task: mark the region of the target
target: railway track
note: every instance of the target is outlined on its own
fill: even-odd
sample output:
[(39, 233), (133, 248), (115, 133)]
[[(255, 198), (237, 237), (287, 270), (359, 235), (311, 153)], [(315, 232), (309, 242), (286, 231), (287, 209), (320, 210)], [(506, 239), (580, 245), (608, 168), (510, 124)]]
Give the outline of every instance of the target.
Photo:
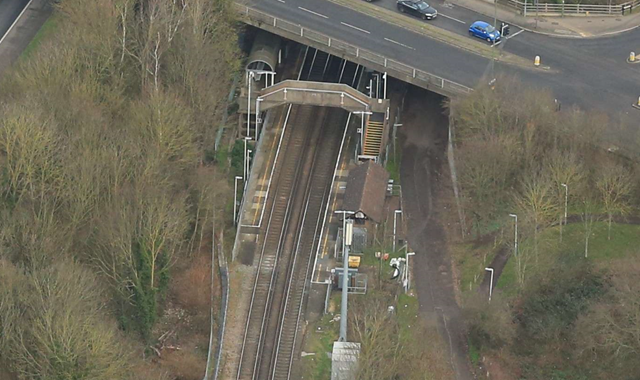
[[(237, 380), (290, 380), (296, 351), (300, 337), (298, 336), (313, 252), (319, 240), (320, 222), (326, 203), (347, 115), (346, 111), (342, 111), (306, 106), (292, 106), (290, 118), (291, 125), (285, 133), (283, 144), (287, 147), (285, 159), (277, 170), (277, 187), (270, 205), (270, 215), (265, 230), (244, 338)], [(301, 79), (317, 81), (328, 80), (351, 84), (357, 80), (358, 67), (352, 68), (339, 59), (322, 52), (308, 50), (300, 74)]]

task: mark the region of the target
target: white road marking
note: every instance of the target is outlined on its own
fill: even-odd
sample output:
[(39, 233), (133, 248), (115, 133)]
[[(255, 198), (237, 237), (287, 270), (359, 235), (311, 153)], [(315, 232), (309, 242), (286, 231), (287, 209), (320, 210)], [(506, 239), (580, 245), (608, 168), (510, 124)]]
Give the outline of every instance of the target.
[(329, 17), (319, 13), (313, 11), (302, 7), (298, 7), (299, 9), (315, 15), (323, 18), (328, 19)]
[(396, 41), (391, 39), (389, 39), (385, 37), (384, 40), (388, 41), (395, 44), (399, 45), (408, 49), (415, 50), (417, 50), (416, 49), (412, 47)]
[(442, 13), (439, 13), (438, 15), (452, 20), (462, 24), (466, 24), (467, 23), (463, 21), (450, 16), (446, 15)]
[(281, 3), (287, 3), (283, 0), (276, 0)]
[(509, 36), (505, 37), (506, 40), (507, 38), (507, 40), (516, 36), (525, 31), (523, 30), (525, 29), (522, 29), (517, 32)]
[(33, 1), (34, 0), (30, 0), (17, 17), (6, 32), (5, 33), (0, 39), (0, 44), (1, 44), (11, 31), (20, 19), (22, 16), (30, 6)]
[(341, 24), (354, 29), (367, 34), (370, 34), (370, 32), (368, 31), (355, 26), (351, 25), (347, 23), (341, 22)]

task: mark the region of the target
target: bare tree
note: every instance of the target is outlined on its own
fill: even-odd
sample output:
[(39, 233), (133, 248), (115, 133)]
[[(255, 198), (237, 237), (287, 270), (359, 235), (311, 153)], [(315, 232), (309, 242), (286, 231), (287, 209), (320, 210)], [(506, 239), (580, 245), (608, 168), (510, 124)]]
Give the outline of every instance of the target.
[(534, 252), (537, 263), (538, 260), (538, 247), (539, 233), (540, 229), (546, 227), (551, 220), (556, 215), (558, 207), (553, 198), (552, 188), (551, 190), (552, 183), (549, 177), (541, 174), (535, 174), (525, 178), (521, 183), (521, 188), (519, 193), (515, 199), (515, 203), (521, 214), (525, 216), (524, 221), (530, 224), (533, 233), (534, 243)]
[(350, 329), (353, 333), (354, 340), (361, 343), (361, 352), (359, 358), (357, 380), (393, 379), (398, 373), (401, 362), (401, 353), (402, 347), (397, 340), (398, 329), (397, 322), (387, 313), (387, 306), (383, 303), (381, 298), (372, 298), (363, 303), (364, 299), (355, 299), (351, 308), (352, 312), (349, 313), (350, 323)]
[(633, 189), (632, 182), (632, 178), (630, 172), (621, 165), (609, 159), (603, 163), (598, 170), (596, 182), (596, 186), (600, 194), (603, 208), (607, 215), (608, 233), (608, 240), (611, 240), (611, 227), (614, 214), (623, 215), (629, 212), (630, 208), (630, 197)]
[(582, 222), (584, 229), (584, 246), (585, 258), (589, 257), (588, 256), (589, 242), (591, 236), (593, 232), (594, 223), (599, 219), (598, 215), (599, 209), (599, 205), (595, 197), (591, 192), (587, 192), (582, 198), (580, 214)]
[(109, 323), (102, 311), (101, 296), (95, 278), (88, 272), (72, 262), (62, 261), (45, 268), (26, 271), (3, 262), (0, 266), (0, 273), (10, 281), (0, 282), (0, 306), (3, 312), (0, 316), (0, 324), (7, 333), (0, 341), (0, 354), (9, 361), (12, 370), (22, 378), (38, 379), (61, 378), (108, 380), (116, 378), (123, 379), (127, 377), (127, 359), (117, 338), (115, 323)]
[(584, 360), (584, 364), (590, 367), (596, 363), (597, 368), (607, 368), (606, 375), (618, 378), (624, 378), (632, 373), (637, 373), (640, 369), (640, 362), (636, 359), (640, 353), (640, 300), (640, 265), (636, 259), (630, 258), (617, 263), (611, 268), (612, 278), (612, 285), (607, 294), (601, 301), (594, 304), (578, 320), (576, 324), (575, 338), (580, 348), (579, 354)]
[(565, 212), (564, 207), (568, 205), (568, 200), (564, 198), (569, 196), (569, 189), (571, 189), (571, 194), (580, 192), (581, 182), (585, 179), (584, 172), (584, 168), (578, 157), (574, 152), (570, 151), (563, 152), (555, 149), (549, 156), (545, 169), (551, 178), (555, 189), (556, 203), (558, 203), (560, 232), (560, 241), (562, 241), (563, 224), (567, 222), (562, 220)]

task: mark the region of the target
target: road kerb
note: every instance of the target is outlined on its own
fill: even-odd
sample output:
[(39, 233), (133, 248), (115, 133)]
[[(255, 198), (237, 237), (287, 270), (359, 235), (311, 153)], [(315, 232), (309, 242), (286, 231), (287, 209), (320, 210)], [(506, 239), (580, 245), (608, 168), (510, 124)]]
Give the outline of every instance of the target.
[[(503, 21), (508, 21), (510, 25), (515, 26), (525, 31), (555, 38), (574, 39), (594, 39), (604, 37), (610, 37), (640, 28), (640, 24), (630, 27), (624, 29), (607, 32), (596, 35), (585, 35), (573, 34), (569, 35), (565, 34), (546, 32), (526, 27), (521, 24), (511, 21), (506, 18)], [(477, 9), (462, 5), (454, 1), (450, 2), (461, 8), (467, 9), (467, 10), (478, 13), (490, 18), (494, 16)], [(509, 10), (499, 5), (500, 8), (508, 12), (512, 12)]]
[[(472, 39), (466, 36), (459, 35), (441, 28), (431, 25), (426, 22), (403, 15), (370, 3), (359, 0), (328, 0), (336, 4), (356, 11), (377, 19), (400, 27), (407, 30), (423, 35), (427, 37), (490, 59), (495, 59), (493, 50), (491, 46)], [(509, 53), (501, 52), (496, 61), (525, 68), (530, 68), (529, 61), (522, 57)]]

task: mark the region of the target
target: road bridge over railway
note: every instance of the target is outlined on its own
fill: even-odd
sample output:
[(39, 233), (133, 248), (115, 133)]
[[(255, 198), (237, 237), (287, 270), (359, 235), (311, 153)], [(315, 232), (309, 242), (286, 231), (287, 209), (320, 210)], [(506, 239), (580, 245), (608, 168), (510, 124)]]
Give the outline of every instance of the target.
[[(236, 0), (235, 9), (245, 23), (306, 45), (314, 47), (415, 85), (448, 97), (463, 95), (492, 75), (516, 76), (528, 85), (548, 89), (565, 106), (575, 104), (584, 109), (595, 109), (618, 116), (622, 113), (635, 113), (630, 105), (638, 100), (640, 83), (637, 67), (626, 63), (630, 51), (637, 50), (637, 39), (640, 35), (640, 28), (620, 35), (586, 39), (552, 37), (512, 27), (512, 35), (497, 47), (501, 52), (523, 58), (523, 63), (493, 61), (490, 55), (480, 54), (472, 48), (465, 49), (446, 41), (437, 34), (452, 36), (461, 44), (478, 46), (484, 44), (467, 36), (468, 26), (477, 19), (493, 23), (493, 18), (453, 4), (453, 0), (435, 0), (428, 2), (437, 9), (441, 17), (420, 27), (420, 22), (397, 14), (394, 0), (380, 0), (371, 4), (353, 0), (245, 0), (242, 4)], [(540, 55), (544, 65), (549, 65), (551, 70), (534, 69), (533, 58)]]
[(234, 6), (243, 22), (269, 32), (342, 58), (380, 72), (384, 72), (393, 77), (440, 94), (446, 96), (454, 96), (467, 94), (471, 92), (471, 88), (455, 81), (449, 80), (411, 65), (403, 63), (396, 59), (329, 36), (291, 21), (271, 15), (251, 6), (235, 3)]

